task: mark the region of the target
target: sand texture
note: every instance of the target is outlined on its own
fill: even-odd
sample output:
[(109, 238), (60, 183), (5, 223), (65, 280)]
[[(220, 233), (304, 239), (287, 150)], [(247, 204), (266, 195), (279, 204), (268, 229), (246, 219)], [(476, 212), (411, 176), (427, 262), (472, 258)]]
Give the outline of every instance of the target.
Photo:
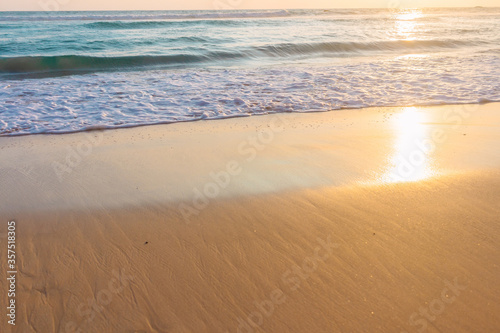
[[(308, 114), (284, 114), (83, 133), (0, 138), (0, 267), (6, 272), (7, 221), (16, 220), (17, 283), (16, 288), (16, 327), (1, 321), (0, 332), (500, 332), (500, 326), (500, 104), (350, 110)], [(0, 300), (6, 316), (8, 282), (0, 279)]]

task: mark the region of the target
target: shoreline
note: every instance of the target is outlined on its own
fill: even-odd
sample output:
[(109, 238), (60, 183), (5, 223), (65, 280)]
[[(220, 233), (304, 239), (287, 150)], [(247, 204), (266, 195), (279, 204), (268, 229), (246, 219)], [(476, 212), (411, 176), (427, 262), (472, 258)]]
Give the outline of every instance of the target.
[[(450, 172), (481, 169), (498, 169), (500, 158), (494, 151), (494, 128), (490, 125), (499, 122), (495, 113), (500, 103), (452, 106), (355, 109), (317, 113), (276, 114), (259, 117), (232, 118), (213, 122), (191, 122), (59, 135), (0, 137), (1, 155), (0, 168), (3, 172), (2, 183), (5, 190), (0, 202), (0, 210), (13, 213), (28, 210), (91, 209), (95, 207), (124, 207), (135, 204), (181, 202), (193, 200), (196, 191), (214, 193), (216, 198), (227, 198), (308, 188), (354, 184), (392, 183), (399, 181), (414, 181)], [(416, 153), (423, 161), (409, 161)]]
[[(89, 128), (74, 131), (52, 132), (29, 133), (17, 134), (7, 134), (9, 135), (0, 134), (0, 138), (6, 137), (4, 138), (32, 136), (68, 135), (82, 133), (87, 133), (108, 131), (124, 129), (131, 129), (139, 127), (160, 126), (181, 123), (188, 123), (202, 121), (218, 121), (236, 118), (243, 118), (265, 116), (273, 116), (281, 114), (292, 114), (295, 112), (283, 112), (279, 113), (259, 114), (248, 114), (234, 115), (218, 118), (203, 118), (188, 120), (180, 120), (130, 125), (122, 127), (103, 127), (93, 126)], [(466, 103), (435, 104), (400, 106), (376, 106), (354, 107), (350, 107), (328, 110), (315, 110), (296, 112), (296, 114), (331, 113), (329, 112), (356, 110), (384, 109), (415, 108), (444, 107), (450, 107), (474, 105), (496, 104), (500, 103), (500, 101), (493, 101), (487, 100), (475, 103)]]

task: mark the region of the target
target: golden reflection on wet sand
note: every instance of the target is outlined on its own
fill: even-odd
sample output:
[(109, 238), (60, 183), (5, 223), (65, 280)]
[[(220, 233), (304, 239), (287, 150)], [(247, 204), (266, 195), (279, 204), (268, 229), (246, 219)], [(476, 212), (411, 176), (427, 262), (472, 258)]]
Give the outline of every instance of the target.
[(384, 183), (405, 182), (419, 181), (430, 177), (436, 174), (436, 170), (433, 168), (432, 157), (435, 148), (435, 144), (430, 135), (429, 127), (425, 124), (427, 115), (416, 107), (408, 107), (403, 109), (401, 113), (395, 115), (392, 121), (395, 135), (392, 153), (387, 160), (387, 166), (386, 170), (378, 180)]

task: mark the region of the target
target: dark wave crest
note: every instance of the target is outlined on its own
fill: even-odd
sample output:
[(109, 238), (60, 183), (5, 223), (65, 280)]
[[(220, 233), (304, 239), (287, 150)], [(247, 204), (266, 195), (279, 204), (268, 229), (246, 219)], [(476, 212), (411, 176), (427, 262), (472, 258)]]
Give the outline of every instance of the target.
[(178, 55), (154, 56), (137, 56), (115, 57), (99, 57), (71, 55), (59, 56), (40, 56), (18, 57), (4, 59), (0, 59), (0, 73), (28, 73), (52, 71), (65, 71), (119, 69), (134, 67), (148, 67), (156, 65), (192, 63), (203, 61), (203, 57), (186, 54), (180, 54)]
[[(52, 56), (35, 56), (0, 58), (0, 73), (8, 74), (21, 73), (56, 72), (70, 72), (87, 71), (135, 69), (158, 67), (190, 66), (202, 63), (207, 64), (224, 65), (231, 60), (257, 59), (262, 58), (278, 57), (284, 60), (307, 56), (333, 57), (348, 54), (354, 54), (361, 55), (373, 52), (414, 52), (420, 50), (440, 48), (446, 49), (462, 47), (471, 43), (457, 40), (415, 40), (411, 41), (397, 40), (396, 41), (362, 42), (336, 42), (302, 43), (295, 44), (289, 43), (266, 45), (249, 47), (238, 50), (229, 50), (211, 51), (201, 48), (194, 52), (168, 55), (144, 55), (113, 57), (100, 57), (76, 55)], [(185, 37), (195, 42), (201, 41), (194, 37)]]

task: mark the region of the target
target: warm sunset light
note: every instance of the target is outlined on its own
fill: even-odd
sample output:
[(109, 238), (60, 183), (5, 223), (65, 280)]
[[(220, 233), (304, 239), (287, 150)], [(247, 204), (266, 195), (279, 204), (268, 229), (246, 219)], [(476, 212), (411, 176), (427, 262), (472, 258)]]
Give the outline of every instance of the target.
[(500, 81), (500, 6), (500, 0), (140, 0), (0, 0), (0, 257), (1, 333), (240, 333), (433, 332), (452, 333), (500, 333)]
[(61, 10), (199, 10), (203, 9), (207, 10), (214, 9), (279, 9), (302, 8), (406, 8), (429, 7), (457, 7), (490, 6), (499, 6), (498, 0), (359, 0), (343, 1), (317, 0), (268, 0), (188, 0), (180, 2), (174, 1), (144, 0), (139, 2), (128, 0), (106, 0), (104, 1), (96, 0), (18, 0), (16, 1), (3, 1), (0, 5), (0, 11), (5, 10), (43, 10), (43, 7), (59, 6)]

